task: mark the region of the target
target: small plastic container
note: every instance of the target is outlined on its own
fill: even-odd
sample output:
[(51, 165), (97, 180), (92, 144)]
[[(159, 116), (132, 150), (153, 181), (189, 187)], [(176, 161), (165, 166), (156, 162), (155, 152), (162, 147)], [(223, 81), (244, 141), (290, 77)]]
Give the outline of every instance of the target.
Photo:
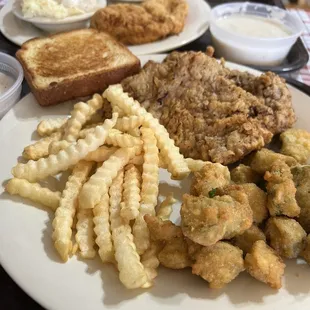
[(22, 67), (18, 61), (14, 58), (6, 54), (0, 52), (0, 73), (3, 79), (4, 78), (8, 77), (8, 81), (12, 80), (11, 86), (7, 89), (0, 93), (0, 119), (19, 101), (22, 87), (22, 84), (24, 76)]
[[(223, 57), (227, 60), (242, 64), (250, 65), (271, 66), (275, 66), (281, 64), (289, 52), (291, 48), (303, 31), (304, 29), (302, 22), (291, 13), (278, 7), (255, 3), (243, 2), (236, 2), (216, 6), (211, 11), (211, 18), (210, 29), (212, 37), (212, 41), (215, 51), (217, 57)], [(239, 34), (224, 29), (217, 24), (217, 20), (231, 16), (236, 14), (248, 16), (268, 18), (281, 24), (291, 31), (289, 36), (273, 38), (264, 38)]]

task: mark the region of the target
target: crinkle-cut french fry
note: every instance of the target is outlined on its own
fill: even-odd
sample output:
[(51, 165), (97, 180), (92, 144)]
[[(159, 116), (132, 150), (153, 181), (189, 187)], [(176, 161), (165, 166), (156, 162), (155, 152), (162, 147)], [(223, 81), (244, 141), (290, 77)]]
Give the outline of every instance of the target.
[(155, 136), (153, 132), (150, 128), (146, 128), (142, 127), (141, 129), (143, 144), (144, 158), (142, 178), (141, 195), (141, 204), (153, 205), (154, 209), (157, 204), (158, 193), (159, 189), (158, 187), (159, 183), (159, 153), (158, 149), (156, 145), (156, 140)]
[(141, 174), (137, 167), (131, 164), (125, 167), (125, 171), (123, 197), (123, 201), (121, 204), (121, 215), (124, 220), (128, 222), (136, 218), (139, 214), (140, 200)]
[(94, 227), (93, 218), (93, 214), (92, 210), (88, 209), (81, 209), (79, 208), (77, 213), (77, 217), (78, 221), (77, 220), (76, 228), (77, 232), (75, 237), (76, 241), (78, 244), (80, 252), (79, 253), (82, 258), (90, 259), (95, 257), (96, 253), (95, 248), (94, 250), (95, 241), (95, 237), (93, 227)]
[(155, 136), (153, 132), (150, 128), (146, 128), (142, 127), (141, 131), (143, 143), (144, 156), (143, 154), (144, 159), (142, 176), (141, 195), (141, 202), (140, 211), (139, 215), (134, 224), (133, 228), (134, 240), (137, 248), (137, 252), (141, 255), (147, 250), (150, 245), (150, 241), (148, 227), (144, 220), (144, 215), (149, 214), (155, 215), (155, 207), (157, 203), (159, 179), (159, 154), (158, 149), (156, 145), (156, 140)]
[(202, 160), (198, 160), (190, 158), (186, 158), (185, 161), (186, 161), (191, 172), (196, 172), (201, 170), (208, 162)]
[(115, 258), (117, 262), (119, 272), (119, 276), (120, 280), (124, 285), (127, 289), (133, 289), (138, 288), (144, 286), (148, 279), (144, 267), (141, 262), (134, 243), (130, 225), (126, 224), (116, 228), (112, 230), (112, 236), (115, 249)]
[(112, 233), (112, 237), (115, 251), (115, 258), (118, 264), (119, 273), (120, 280), (126, 287), (131, 289), (141, 287), (148, 281), (146, 273), (142, 264), (141, 264), (139, 256), (136, 251), (130, 226), (124, 222), (120, 215), (120, 205), (122, 198), (123, 186), (124, 170), (122, 169), (114, 179), (109, 190), (110, 200), (110, 217)]
[(40, 136), (48, 136), (57, 131), (61, 131), (67, 122), (69, 120), (66, 118), (55, 118), (53, 119), (49, 119), (43, 120), (39, 123), (37, 127), (37, 131)]
[(102, 126), (97, 126), (94, 133), (87, 135), (85, 139), (81, 139), (75, 144), (70, 146), (64, 150), (60, 151), (57, 155), (53, 154), (46, 158), (42, 158), (37, 161), (32, 161), (32, 160), (25, 164), (17, 164), (12, 170), (13, 175), (18, 178), (24, 178), (31, 182), (45, 178), (50, 175), (54, 175), (61, 171), (65, 171), (71, 166), (75, 164), (87, 156), (87, 154), (95, 150), (104, 143), (110, 129), (115, 125), (118, 115), (114, 113), (111, 120), (106, 120)]
[[(124, 111), (116, 105), (114, 105), (111, 101), (112, 109), (112, 113), (118, 113), (119, 117), (122, 118), (126, 115)], [(103, 98), (105, 98), (104, 96)]]
[(149, 248), (150, 244), (150, 237), (149, 230), (146, 223), (144, 219), (144, 215), (148, 214), (155, 215), (155, 210), (153, 205), (149, 205), (141, 204), (140, 207), (140, 211), (139, 215), (135, 220), (133, 227), (134, 242), (135, 242), (137, 250), (140, 256), (141, 255)]
[(128, 131), (127, 133), (132, 136), (135, 137), (140, 137), (141, 135), (141, 133), (139, 128), (135, 128), (128, 130)]
[[(55, 213), (55, 217), (52, 224), (54, 230), (52, 236), (54, 243), (55, 247), (62, 259), (66, 262), (69, 256), (72, 249), (72, 243), (71, 239), (72, 235), (73, 219), (75, 215), (77, 207), (78, 201), (78, 195), (82, 186), (86, 180), (93, 166), (93, 162), (81, 161), (76, 165), (74, 167), (72, 173), (69, 177), (64, 190), (62, 194), (59, 206)], [(62, 212), (64, 208), (70, 212)]]
[(153, 285), (153, 281), (156, 277), (158, 273), (157, 274), (157, 269), (160, 263), (157, 257), (158, 254), (161, 248), (159, 244), (155, 242), (151, 242), (149, 249), (145, 251), (141, 258), (141, 261), (145, 269), (148, 279), (148, 281), (144, 284), (143, 288), (147, 288), (152, 286)]
[(174, 198), (173, 193), (174, 192), (170, 192), (162, 202), (159, 207), (156, 213), (156, 216), (160, 218), (160, 219), (164, 221), (169, 219), (173, 209), (173, 205), (178, 201)]
[(111, 145), (125, 148), (128, 147), (132, 147), (141, 145), (142, 143), (141, 139), (137, 137), (134, 137), (128, 134), (122, 132), (116, 129), (111, 129), (105, 142), (107, 144)]
[(69, 147), (72, 143), (69, 142), (65, 140), (61, 140), (59, 141), (55, 141), (50, 143), (48, 149), (48, 153), (51, 154), (58, 154), (60, 151), (65, 149)]
[(103, 97), (109, 100), (112, 104), (117, 106), (125, 112), (126, 114), (131, 115), (143, 116), (144, 118), (143, 126), (151, 128), (154, 132), (157, 139), (157, 144), (164, 158), (168, 165), (168, 170), (171, 174), (173, 179), (182, 179), (186, 177), (190, 172), (188, 165), (185, 160), (182, 154), (180, 154), (179, 149), (170, 138), (168, 133), (164, 126), (161, 125), (157, 119), (156, 119), (142, 107), (141, 107), (139, 103), (132, 98), (128, 96), (128, 94), (123, 92), (122, 86), (119, 84), (115, 85), (109, 86), (103, 94)]
[(14, 195), (18, 195), (22, 197), (27, 198), (35, 202), (37, 202), (48, 207), (54, 211), (58, 208), (61, 195), (61, 192), (54, 192), (46, 188), (44, 188), (40, 185), (36, 183), (31, 183), (24, 179), (14, 178), (10, 180), (6, 186), (6, 190), (9, 194)]
[(123, 132), (127, 132), (130, 130), (135, 129), (141, 126), (144, 120), (144, 118), (143, 116), (131, 115), (133, 116), (119, 118), (115, 126), (115, 129), (117, 129)]
[(79, 196), (80, 207), (87, 209), (92, 209), (101, 199), (108, 191), (108, 189), (112, 183), (112, 181), (116, 176), (119, 171), (128, 163), (130, 159), (134, 157), (137, 153), (141, 152), (141, 148), (123, 148), (119, 149), (106, 160), (101, 167), (97, 169), (97, 170), (84, 185)]
[(99, 248), (98, 252), (102, 262), (114, 262), (114, 250), (112, 241), (112, 237), (110, 224), (109, 219), (109, 195), (105, 194), (99, 203), (95, 207), (93, 210), (94, 217), (93, 219), (95, 227), (94, 226), (94, 231), (97, 236), (95, 240)]
[(118, 148), (114, 147), (101, 146), (96, 150), (88, 154), (85, 158), (85, 160), (90, 161), (94, 161), (100, 163), (101, 163), (107, 160)]
[(123, 187), (124, 171), (122, 168), (118, 173), (116, 177), (114, 178), (109, 190), (109, 194), (110, 198), (109, 202), (110, 204), (110, 210), (109, 208), (110, 216), (111, 230), (112, 230), (118, 227), (123, 224), (124, 221), (122, 219), (120, 215), (120, 205), (122, 198)]
[(138, 166), (142, 166), (144, 161), (143, 157), (143, 153), (141, 154), (137, 156), (136, 156), (129, 161), (129, 164), (132, 164)]
[(24, 150), (22, 156), (27, 159), (32, 160), (37, 160), (41, 158), (49, 155), (49, 148), (50, 144), (61, 139), (62, 135), (62, 132), (56, 132), (54, 133), (53, 133), (49, 136), (43, 138), (33, 144), (30, 145), (24, 148)]
[(73, 142), (77, 140), (79, 136), (79, 133), (83, 125), (95, 114), (97, 110), (101, 108), (103, 104), (103, 99), (99, 94), (95, 94), (92, 99), (87, 101), (87, 103), (81, 102), (75, 104), (73, 109), (71, 113), (71, 117), (68, 121), (66, 127), (65, 125), (64, 140), (71, 142)]

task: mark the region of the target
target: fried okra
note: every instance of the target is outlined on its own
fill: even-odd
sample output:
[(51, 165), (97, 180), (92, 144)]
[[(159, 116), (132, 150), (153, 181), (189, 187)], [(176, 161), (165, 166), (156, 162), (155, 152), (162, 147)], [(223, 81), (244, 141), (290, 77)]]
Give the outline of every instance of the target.
[(211, 163), (207, 162), (203, 168), (199, 171), (194, 173), (194, 175), (191, 187), (190, 193), (196, 196), (203, 195), (209, 197), (209, 193), (213, 191), (217, 188), (222, 187), (230, 183), (230, 173), (227, 167), (217, 163)]
[(277, 252), (280, 256), (288, 258), (297, 258), (299, 255), (303, 247), (303, 242), (306, 236), (306, 233), (299, 223), (296, 220), (285, 217), (273, 217), (268, 219), (266, 226), (265, 232), (267, 240), (272, 248)]
[(289, 217), (297, 217), (300, 213), (300, 208), (297, 203), (295, 198), (296, 190), (291, 171), (289, 167), (285, 162), (279, 160), (274, 162), (270, 170), (266, 172), (264, 178), (267, 182), (267, 190), (268, 196), (267, 201), (267, 205), (270, 215), (273, 216), (285, 215)]
[(261, 189), (256, 185), (252, 183), (248, 183), (246, 184), (240, 184), (240, 185), (244, 190), (248, 198), (249, 204), (253, 212), (253, 222), (257, 224), (259, 224), (265, 220), (268, 216), (267, 201), (267, 194)]
[(231, 180), (235, 183), (239, 184), (248, 183), (256, 183), (260, 181), (261, 176), (257, 173), (250, 167), (243, 164), (240, 164), (235, 168), (231, 170)]
[(304, 245), (303, 249), (301, 253), (301, 255), (306, 261), (310, 266), (310, 234), (305, 238), (304, 243)]
[(277, 289), (282, 288), (281, 279), (284, 273), (285, 265), (282, 260), (273, 249), (266, 244), (263, 240), (257, 240), (254, 244), (250, 252), (246, 255), (245, 260), (245, 267), (248, 273), (255, 278), (260, 281), (266, 283), (271, 287)]
[(251, 251), (251, 249), (253, 245), (256, 241), (261, 240), (266, 241), (266, 238), (262, 230), (257, 227), (256, 225), (253, 225), (242, 234), (237, 236), (233, 238), (233, 244), (240, 248), (244, 253), (245, 254)]
[(192, 273), (201, 276), (205, 280), (209, 282), (210, 288), (220, 288), (224, 286), (230, 282), (238, 276), (240, 272), (244, 271), (244, 263), (242, 250), (226, 242), (221, 242), (221, 241), (213, 245), (207, 247), (203, 247), (196, 257), (196, 261), (192, 267)]
[(152, 240), (156, 242), (160, 242), (158, 253), (158, 259), (160, 263), (164, 266), (168, 268), (175, 269), (182, 269), (191, 266), (192, 261), (188, 253), (188, 246), (180, 227), (167, 220), (164, 221), (155, 216), (147, 215), (144, 217), (148, 226)]
[(265, 172), (270, 170), (275, 161), (279, 160), (283, 161), (290, 167), (297, 165), (297, 161), (292, 157), (277, 153), (265, 148), (262, 149), (256, 152), (251, 161), (250, 165), (253, 170), (260, 174), (264, 174)]
[(301, 129), (292, 128), (283, 132), (280, 136), (282, 143), (281, 153), (287, 155), (291, 156), (296, 159), (297, 163), (306, 164), (310, 156), (310, 133), (305, 130)]
[(186, 194), (183, 197), (183, 203), (180, 211), (182, 222), (181, 226), (184, 235), (196, 243), (206, 246), (211, 245), (222, 239), (228, 239), (242, 233), (252, 225), (253, 219), (253, 213), (249, 205), (248, 199), (242, 187), (237, 185), (230, 185), (221, 190), (218, 196), (211, 198), (204, 196), (197, 197)]
[(297, 220), (301, 225), (307, 233), (310, 233), (310, 166), (297, 166), (293, 168), (292, 167), (291, 171), (293, 175), (293, 179), (297, 191), (296, 194), (296, 200), (301, 210), (299, 216)]

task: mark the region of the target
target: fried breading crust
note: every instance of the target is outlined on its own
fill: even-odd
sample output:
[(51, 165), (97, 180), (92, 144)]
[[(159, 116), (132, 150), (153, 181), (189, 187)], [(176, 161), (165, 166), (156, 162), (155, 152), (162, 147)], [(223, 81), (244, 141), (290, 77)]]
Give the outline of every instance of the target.
[(298, 166), (291, 169), (293, 176), (293, 180), (297, 191), (296, 194), (296, 199), (299, 206), (301, 210), (299, 216), (297, 220), (301, 225), (307, 233), (310, 233), (310, 166)]
[(188, 6), (185, 0), (146, 0), (141, 5), (129, 4), (120, 4), (110, 5), (97, 11), (91, 19), (91, 27), (110, 34), (116, 38), (119, 41), (125, 44), (131, 45), (149, 43), (160, 39), (172, 34), (178, 34), (183, 30), (188, 10)]
[(228, 243), (224, 242), (219, 242), (211, 246), (205, 247), (204, 246), (197, 256), (196, 261), (192, 267), (192, 273), (200, 276), (204, 279), (209, 282), (210, 288), (221, 288), (234, 279), (244, 270), (244, 263), (242, 255), (242, 250)]
[(266, 226), (265, 233), (271, 247), (280, 255), (287, 258), (297, 258), (301, 251), (303, 247), (303, 242), (306, 237), (306, 233), (301, 226), (296, 220), (288, 218), (282, 216), (280, 217), (272, 217), (268, 219)]
[(216, 196), (213, 198), (202, 196), (197, 197), (186, 194), (183, 197), (183, 203), (181, 207), (182, 231), (186, 237), (197, 243), (205, 246), (209, 246), (214, 244), (221, 239), (228, 239), (242, 233), (252, 225), (253, 219), (253, 214), (249, 204), (247, 196), (242, 188), (237, 185), (231, 185), (219, 191), (220, 196)]
[[(239, 160), (252, 151), (262, 148), (265, 144), (269, 143), (273, 135), (291, 127), (295, 121), (295, 116), (292, 106), (291, 95), (283, 80), (273, 73), (264, 73), (259, 78), (251, 75), (249, 91), (242, 83), (237, 83), (235, 78), (231, 76), (230, 71), (215, 59), (208, 57), (204, 52), (172, 52), (160, 65), (150, 60), (139, 74), (125, 79), (122, 83), (124, 90), (136, 99), (152, 113), (164, 125), (184, 156), (199, 159), (226, 164)], [(243, 73), (239, 73), (240, 79)]]
[(273, 249), (268, 246), (263, 240), (257, 240), (254, 244), (250, 253), (247, 254), (245, 258), (245, 266), (248, 273), (258, 280), (266, 283), (273, 288), (279, 289), (282, 286), (281, 281), (282, 276), (284, 272), (285, 265), (280, 257), (276, 253)]

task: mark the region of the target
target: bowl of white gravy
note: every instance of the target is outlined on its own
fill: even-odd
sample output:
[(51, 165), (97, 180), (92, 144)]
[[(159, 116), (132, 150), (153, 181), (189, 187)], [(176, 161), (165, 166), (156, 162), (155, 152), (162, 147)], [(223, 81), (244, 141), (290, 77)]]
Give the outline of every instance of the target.
[(281, 64), (289, 52), (291, 48), (303, 31), (304, 27), (301, 21), (291, 13), (278, 7), (255, 3), (243, 2), (237, 2), (215, 6), (211, 12), (211, 22), (210, 29), (212, 36), (212, 42), (217, 56), (237, 63), (249, 65), (274, 66)]

